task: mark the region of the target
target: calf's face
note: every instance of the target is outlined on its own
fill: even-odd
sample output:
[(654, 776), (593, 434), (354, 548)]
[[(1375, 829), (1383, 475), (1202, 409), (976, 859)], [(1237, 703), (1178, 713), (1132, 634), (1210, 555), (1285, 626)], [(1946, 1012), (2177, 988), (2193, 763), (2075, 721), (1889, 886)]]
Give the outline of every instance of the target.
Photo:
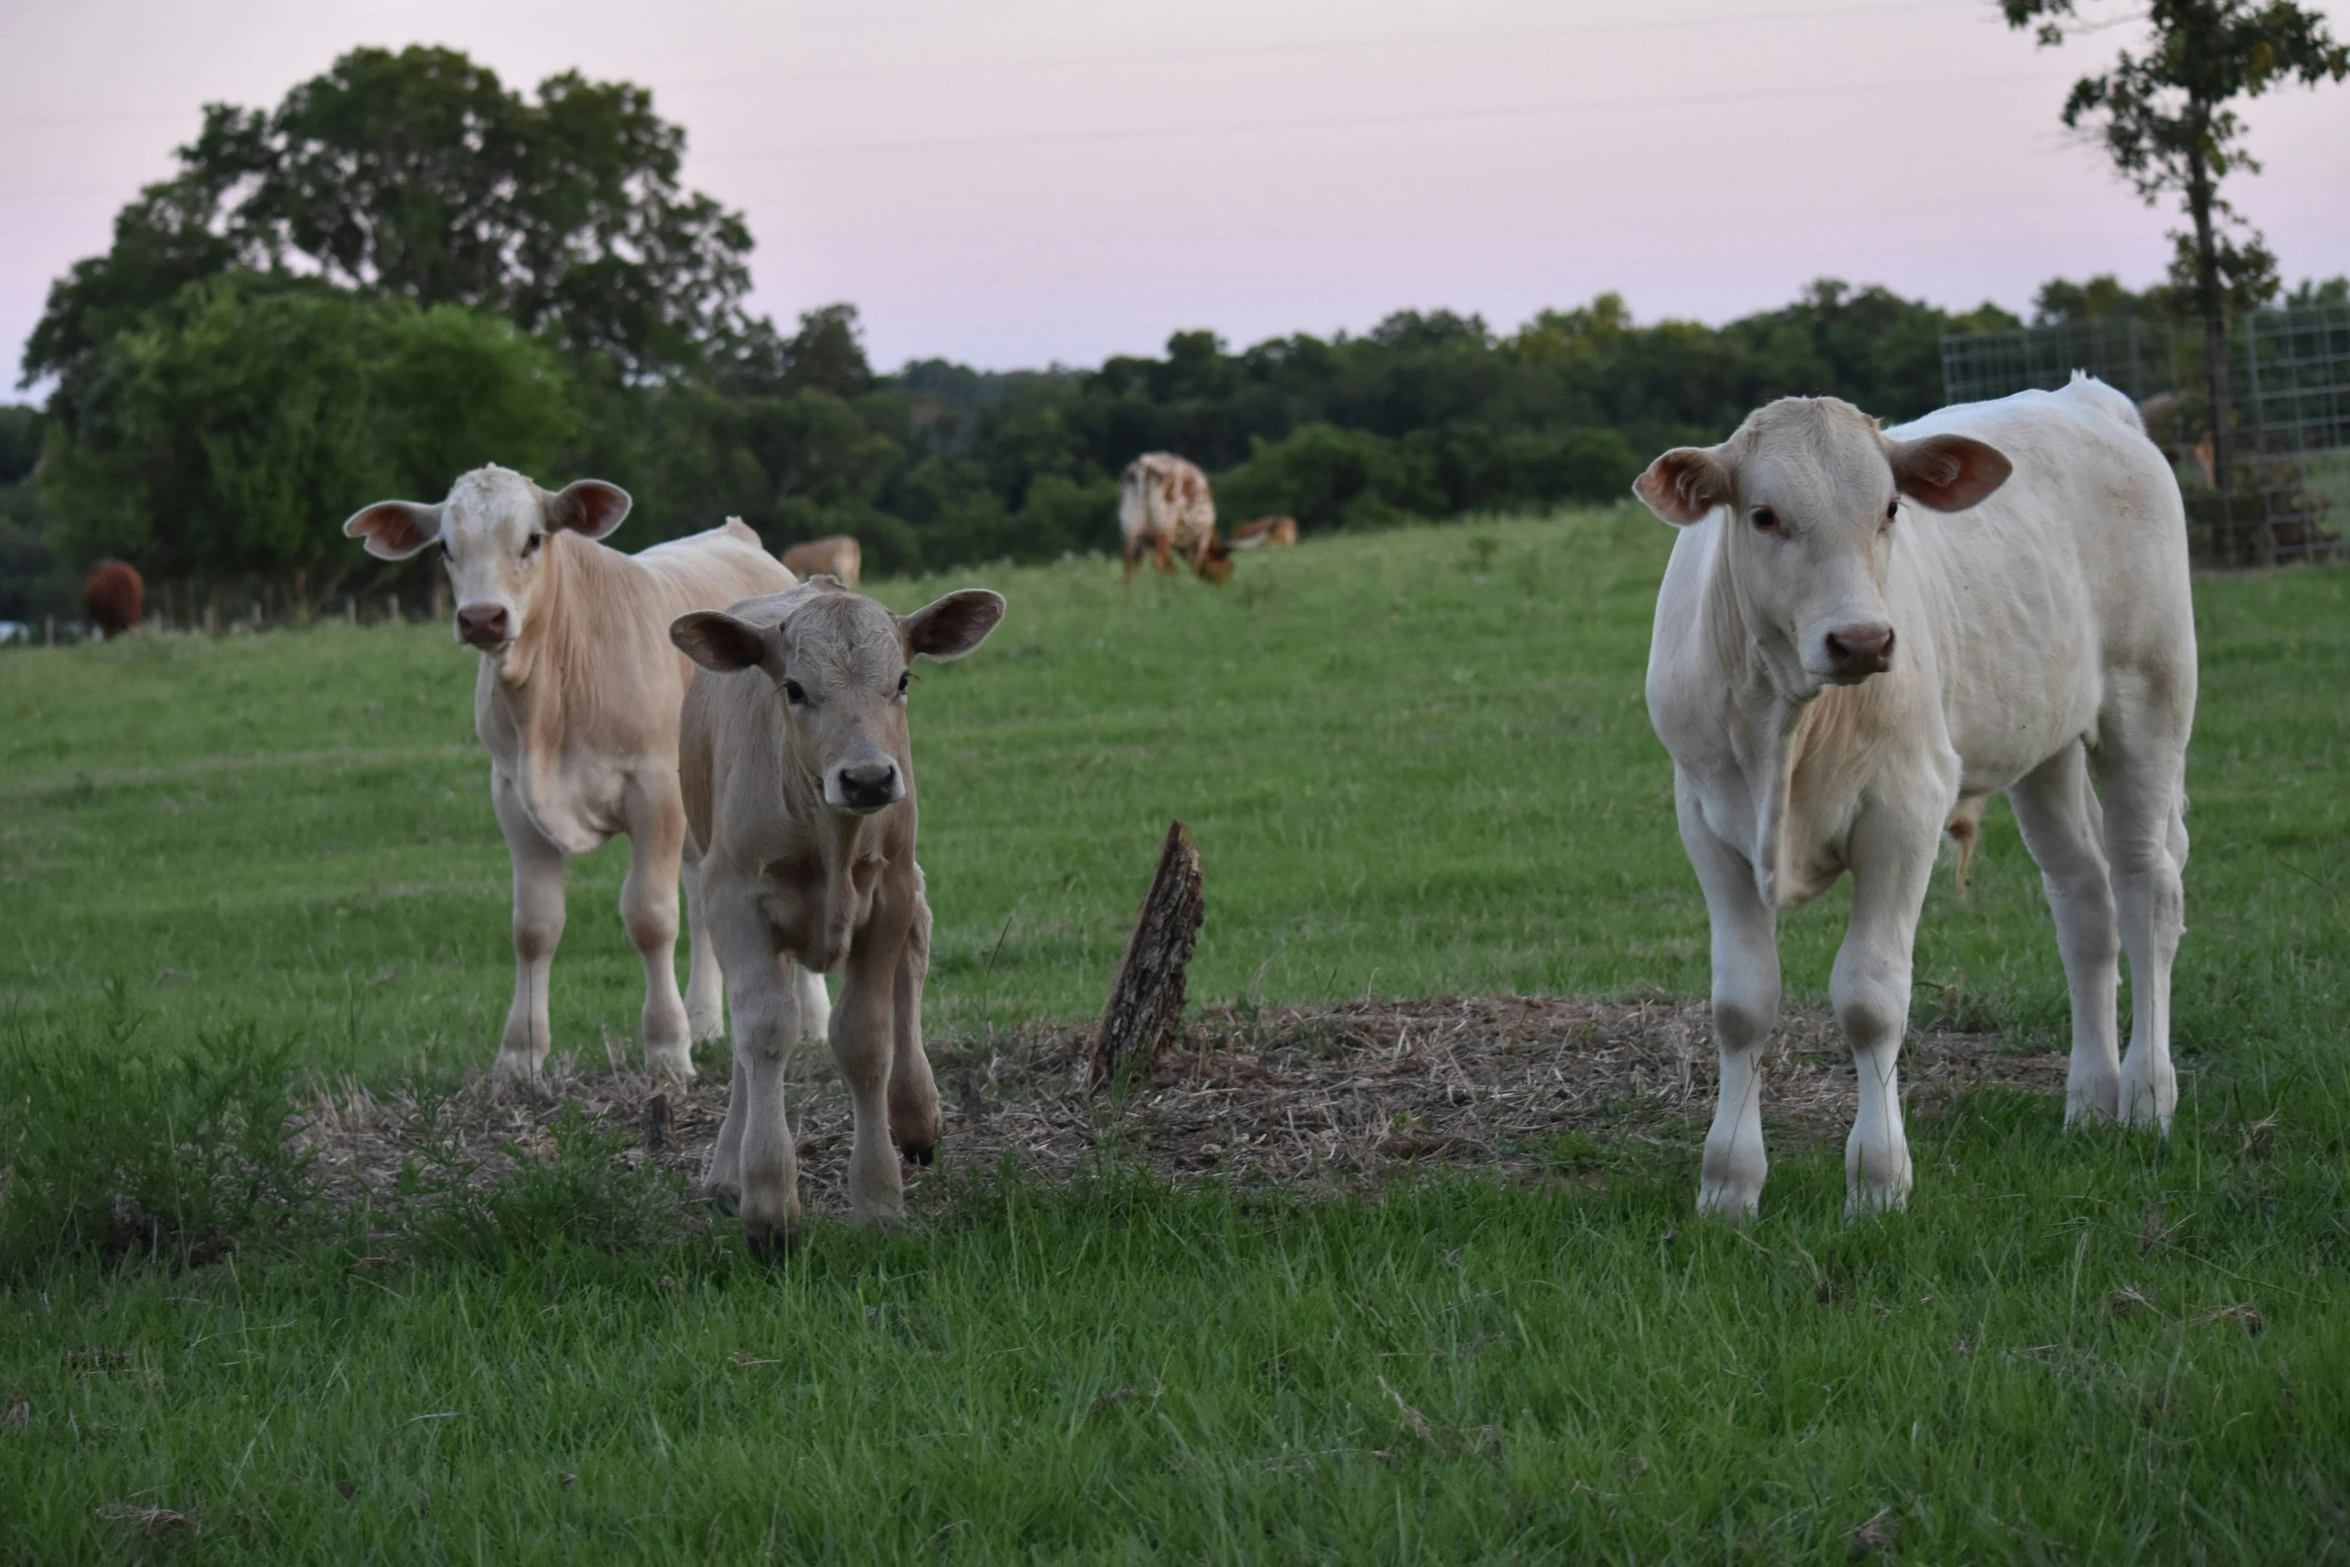
[(870, 598), (848, 591), (830, 576), (818, 576), (788, 594), (780, 621), (761, 626), (715, 610), (690, 613), (671, 623), (671, 640), (697, 665), (717, 673), (759, 668), (772, 681), (800, 768), (817, 776), (824, 804), (836, 814), (862, 816), (886, 809), (906, 797), (910, 754), (905, 707), (914, 656), (955, 659), (977, 647), (1003, 618), (1005, 600), (991, 590), (965, 589), (941, 598), (910, 615), (900, 617)]
[(1665, 521), (1686, 527), (1725, 507), (1722, 563), (1778, 682), (1791, 696), (1806, 697), (1827, 684), (1854, 684), (1893, 667), (1898, 638), (1886, 604), (1886, 582), (1904, 499), (1946, 513), (1972, 507), (1997, 489), (2012, 471), (2006, 456), (1981, 441), (1953, 434), (1890, 442), (1867, 415), (1838, 399), (1790, 399), (1758, 409), (1726, 443), (1710, 448), (1677, 448), (1658, 457), (1633, 485), (1638, 497)]
[(544, 572), (545, 546), (550, 534), (568, 530), (599, 540), (625, 519), (632, 502), (624, 490), (599, 480), (580, 480), (551, 495), (524, 475), (492, 465), (461, 476), (442, 503), (430, 506), (406, 501), (382, 501), (362, 509), (343, 524), (345, 535), (364, 539), (368, 552), (382, 559), (403, 560), (436, 543), (442, 552), (456, 605), (453, 632), (459, 641), (486, 653), (501, 654), (521, 635)]

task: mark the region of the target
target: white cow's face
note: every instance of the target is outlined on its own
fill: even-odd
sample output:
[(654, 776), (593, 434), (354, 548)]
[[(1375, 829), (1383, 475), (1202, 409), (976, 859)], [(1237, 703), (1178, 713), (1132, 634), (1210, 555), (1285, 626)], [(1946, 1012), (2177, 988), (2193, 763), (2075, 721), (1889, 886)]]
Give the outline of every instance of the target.
[(887, 809), (907, 796), (910, 750), (905, 705), (915, 655), (952, 660), (978, 646), (1002, 619), (1005, 601), (991, 590), (967, 589), (947, 595), (909, 616), (898, 616), (876, 601), (845, 589), (831, 576), (816, 576), (788, 595), (780, 622), (765, 627), (716, 611), (694, 611), (671, 623), (671, 640), (697, 664), (718, 674), (759, 667), (773, 684), (799, 768), (814, 777), (825, 805), (840, 816), (861, 816)]
[(1975, 506), (2007, 479), (2011, 465), (1994, 447), (1963, 436), (1930, 436), (1907, 442), (1888, 442), (1870, 418), (1836, 399), (1783, 399), (1752, 414), (1730, 440), (1714, 448), (1678, 448), (1659, 457), (1634, 485), (1635, 493), (1665, 521), (1688, 526), (1723, 508), (1723, 562), (1774, 684), (1792, 699), (1808, 698), (1826, 684), (1854, 684), (1892, 668), (1898, 637), (1887, 607), (1886, 582), (1905, 499), (1944, 512)]
[(630, 509), (630, 497), (615, 486), (596, 480), (580, 480), (551, 496), (523, 474), (492, 465), (461, 475), (443, 502), (431, 507), (404, 501), (379, 502), (355, 514), (343, 527), (348, 536), (363, 537), (371, 555), (400, 560), (436, 544), (442, 553), (456, 605), (453, 631), (459, 641), (493, 655), (503, 654), (523, 632), (544, 567), (549, 536), (564, 530), (599, 539), (617, 527)]

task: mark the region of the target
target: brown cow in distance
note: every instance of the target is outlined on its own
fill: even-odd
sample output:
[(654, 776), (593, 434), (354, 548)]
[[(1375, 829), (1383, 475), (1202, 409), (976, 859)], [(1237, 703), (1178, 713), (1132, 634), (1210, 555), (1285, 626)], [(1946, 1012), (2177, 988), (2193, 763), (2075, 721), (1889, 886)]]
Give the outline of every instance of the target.
[(1133, 460), (1121, 475), (1119, 513), (1126, 578), (1130, 582), (1145, 553), (1150, 553), (1159, 572), (1172, 572), (1175, 552), (1188, 556), (1198, 577), (1217, 583), (1228, 581), (1231, 571), (1230, 550), (1216, 534), (1212, 493), (1203, 471), (1187, 460), (1164, 453), (1150, 453)]
[(1259, 518), (1235, 528), (1230, 536), (1229, 549), (1237, 550), (1259, 547), (1264, 545), (1295, 546), (1299, 530), (1294, 516), (1276, 515)]
[(145, 588), (141, 574), (128, 563), (114, 559), (104, 559), (95, 564), (85, 580), (84, 595), (85, 618), (102, 636), (116, 636), (139, 626), (143, 620)]
[(804, 580), (815, 575), (829, 574), (851, 589), (858, 586), (861, 573), (861, 548), (857, 539), (847, 535), (834, 535), (792, 545), (781, 553), (782, 562), (795, 576)]

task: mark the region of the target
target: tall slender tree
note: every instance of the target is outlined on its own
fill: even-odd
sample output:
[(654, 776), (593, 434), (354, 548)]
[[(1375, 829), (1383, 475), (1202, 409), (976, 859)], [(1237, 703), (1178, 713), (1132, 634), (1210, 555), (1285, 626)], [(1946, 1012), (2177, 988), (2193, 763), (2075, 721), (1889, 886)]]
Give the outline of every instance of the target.
[(2060, 45), (2068, 33), (2142, 20), (2150, 33), (2142, 53), (2124, 50), (2109, 71), (2075, 81), (2061, 114), (2068, 129), (2088, 129), (2150, 207), (2166, 195), (2178, 195), (2190, 225), (2175, 232), (2171, 282), (2204, 325), (2216, 487), (2226, 490), (2232, 478), (2228, 314), (2268, 299), (2277, 287), (2275, 260), (2261, 238), (2219, 193), (2226, 176), (2260, 169), (2244, 144), (2245, 127), (2232, 105), (2293, 82), (2312, 87), (2350, 75), (2350, 49), (2333, 39), (2321, 14), (2285, 0), (2152, 0), (2143, 14), (2085, 19), (2074, 0), (2000, 0), (2011, 28), (2033, 28), (2041, 47)]

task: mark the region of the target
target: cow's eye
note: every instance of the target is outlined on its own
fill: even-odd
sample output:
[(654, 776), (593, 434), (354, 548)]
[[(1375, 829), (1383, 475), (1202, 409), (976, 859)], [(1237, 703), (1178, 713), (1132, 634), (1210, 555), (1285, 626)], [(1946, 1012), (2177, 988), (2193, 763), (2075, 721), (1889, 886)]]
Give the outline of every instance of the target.
[(453, 552), (447, 540), (439, 540), (439, 551), (444, 562), (453, 562)]
[(1780, 523), (1774, 511), (1765, 505), (1753, 509), (1750, 515), (1754, 527), (1762, 531), (1776, 533), (1781, 531)]
[(795, 680), (787, 677), (783, 683), (785, 694), (788, 702), (795, 706), (804, 704), (807, 699), (805, 689)]
[(902, 672), (897, 685), (897, 693), (900, 697), (904, 697), (908, 691), (910, 683), (910, 671)]
[(540, 548), (544, 537), (543, 533), (535, 532), (529, 535), (521, 553), (526, 558), (532, 555)]
[(1899, 502), (1897, 496), (1888, 502), (1884, 515), (1887, 522), (1895, 520)]

